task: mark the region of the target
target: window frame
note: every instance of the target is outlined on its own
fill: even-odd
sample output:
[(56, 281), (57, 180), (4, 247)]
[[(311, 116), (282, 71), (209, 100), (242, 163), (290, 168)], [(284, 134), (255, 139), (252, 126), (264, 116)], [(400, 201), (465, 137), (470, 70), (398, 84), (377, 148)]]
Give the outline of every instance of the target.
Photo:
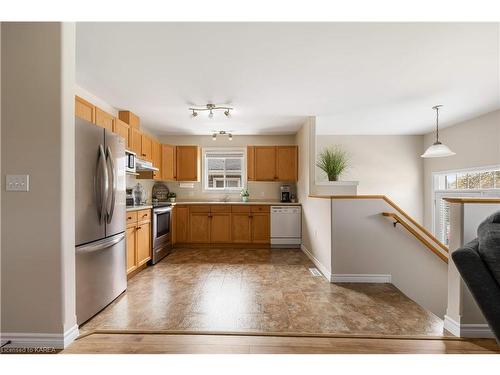
[[(247, 176), (246, 172), (247, 156), (246, 148), (242, 147), (203, 147), (202, 150), (202, 191), (205, 193), (211, 193), (236, 194), (240, 194), (241, 190), (247, 188)], [(207, 154), (212, 152), (229, 153), (242, 153), (242, 164), (241, 168), (242, 180), (241, 178), (242, 184), (240, 187), (230, 188), (212, 188), (208, 187), (208, 165), (206, 158)], [(226, 171), (224, 171), (224, 181), (226, 178)]]
[(476, 167), (434, 172), (432, 174), (432, 192), (431, 196), (432, 212), (432, 232), (441, 242), (443, 239), (443, 235), (439, 227), (439, 223), (438, 210), (439, 212), (438, 200), (447, 197), (500, 197), (500, 187), (488, 188), (464, 189), (446, 189), (446, 185), (443, 183), (445, 175), (463, 173), (474, 173), (500, 170), (500, 165), (490, 165), (488, 166)]

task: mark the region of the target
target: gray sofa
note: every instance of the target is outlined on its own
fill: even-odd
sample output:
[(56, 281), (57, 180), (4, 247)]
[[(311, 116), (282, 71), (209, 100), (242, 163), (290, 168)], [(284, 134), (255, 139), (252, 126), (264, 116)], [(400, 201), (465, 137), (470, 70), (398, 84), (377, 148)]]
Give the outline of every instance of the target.
[(486, 319), (496, 338), (500, 345), (500, 210), (482, 222), (478, 228), (478, 238), (452, 253), (452, 258), (457, 268)]

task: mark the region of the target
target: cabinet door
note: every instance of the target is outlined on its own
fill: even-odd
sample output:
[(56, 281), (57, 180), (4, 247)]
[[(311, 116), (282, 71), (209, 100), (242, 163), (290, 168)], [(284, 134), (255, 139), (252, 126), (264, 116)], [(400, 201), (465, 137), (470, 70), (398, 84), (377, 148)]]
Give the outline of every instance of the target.
[(252, 220), (251, 218), (252, 224), (251, 228), (252, 236), (252, 243), (262, 243), (266, 244), (270, 242), (270, 217), (269, 213), (252, 213)]
[(237, 243), (251, 243), (251, 214), (248, 212), (235, 213), (233, 212), (231, 216), (232, 238), (232, 242)]
[(110, 114), (97, 107), (96, 106), (95, 115), (95, 124), (104, 128), (108, 130), (113, 131), (113, 129), (114, 117)]
[(255, 147), (253, 146), (247, 146), (247, 181), (251, 181), (255, 180), (255, 158), (254, 153)]
[(123, 121), (132, 127), (138, 129), (140, 128), (140, 118), (136, 115), (133, 113), (129, 111), (119, 111), (118, 115), (119, 119)]
[(255, 146), (254, 149), (255, 173), (255, 181), (273, 181), (277, 179), (276, 166), (276, 146)]
[(142, 134), (141, 141), (141, 158), (147, 160), (152, 161), (152, 141), (150, 137), (144, 134)]
[(176, 173), (178, 181), (199, 181), (199, 146), (176, 146)]
[(211, 231), (210, 238), (212, 243), (227, 243), (231, 242), (231, 213), (210, 213), (211, 221), (210, 225)]
[(297, 181), (298, 163), (298, 152), (297, 146), (277, 146), (277, 152), (276, 150), (277, 158), (277, 176), (279, 181)]
[(189, 208), (186, 206), (174, 206), (174, 217), (175, 225), (174, 232), (175, 242), (180, 243), (185, 243), (189, 241)]
[(137, 224), (137, 229), (136, 233), (137, 239), (137, 267), (142, 265), (151, 259), (151, 222), (149, 221), (147, 222), (141, 222)]
[(189, 226), (190, 242), (197, 243), (210, 243), (210, 213), (200, 212), (191, 212), (189, 218)]
[(176, 176), (175, 172), (176, 168), (175, 162), (176, 158), (175, 146), (169, 145), (161, 145), (162, 149), (161, 155), (162, 159), (161, 167), (162, 175), (162, 180), (176, 180)]
[(96, 122), (95, 121), (95, 106), (90, 103), (82, 98), (75, 96), (75, 116), (92, 123)]
[(130, 126), (129, 131), (129, 139), (128, 148), (132, 151), (136, 153), (140, 159), (141, 151), (142, 134), (138, 129), (131, 127)]
[(113, 127), (113, 132), (121, 136), (125, 140), (125, 144), (128, 148), (129, 127), (129, 125), (123, 121), (115, 117)]
[(153, 174), (153, 179), (157, 180), (161, 180), (162, 178), (162, 170), (161, 172), (162, 164), (162, 148), (160, 143), (155, 140), (152, 140), (152, 161), (154, 166), (160, 170), (158, 171), (154, 171)]
[(128, 274), (137, 268), (136, 247), (136, 224), (127, 226), (126, 231), (126, 245), (127, 259), (126, 270), (127, 274)]

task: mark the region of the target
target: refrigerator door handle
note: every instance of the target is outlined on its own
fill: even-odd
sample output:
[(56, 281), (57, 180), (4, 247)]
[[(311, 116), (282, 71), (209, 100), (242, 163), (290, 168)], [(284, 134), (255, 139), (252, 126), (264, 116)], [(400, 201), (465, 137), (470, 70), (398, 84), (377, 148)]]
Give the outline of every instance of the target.
[(106, 205), (109, 187), (108, 175), (107, 168), (106, 160), (103, 146), (99, 144), (99, 154), (97, 162), (97, 180), (96, 193), (97, 207), (99, 219), (99, 223), (102, 224), (103, 220), (105, 220), (106, 212)]
[(110, 178), (111, 190), (111, 194), (108, 193), (107, 202), (107, 224), (111, 223), (114, 211), (115, 205), (116, 195), (117, 183), (116, 179), (115, 168), (113, 160), (113, 156), (109, 145), (106, 150), (106, 163), (108, 170), (108, 178)]
[(76, 253), (79, 254), (88, 253), (103, 250), (113, 246), (120, 242), (125, 238), (125, 234), (122, 233), (115, 236), (108, 238), (89, 244), (80, 246), (76, 248)]

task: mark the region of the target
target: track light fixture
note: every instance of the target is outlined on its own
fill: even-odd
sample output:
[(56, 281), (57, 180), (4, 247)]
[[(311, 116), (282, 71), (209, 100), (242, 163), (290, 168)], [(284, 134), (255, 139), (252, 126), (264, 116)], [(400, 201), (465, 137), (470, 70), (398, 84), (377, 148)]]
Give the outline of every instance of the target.
[(217, 110), (224, 110), (224, 112), (223, 112), (226, 117), (230, 117), (230, 113), (233, 109), (232, 107), (220, 106), (209, 103), (204, 107), (190, 107), (189, 110), (192, 111), (192, 116), (193, 118), (197, 116), (198, 116), (198, 112), (203, 111), (209, 111), (208, 117), (211, 119), (214, 117), (214, 111)]
[(222, 131), (214, 131), (216, 130), (212, 131), (212, 140), (215, 141), (216, 141), (218, 135), (224, 136), (227, 135), (229, 141), (232, 141), (233, 137), (233, 135), (231, 131), (226, 131), (220, 130)]

